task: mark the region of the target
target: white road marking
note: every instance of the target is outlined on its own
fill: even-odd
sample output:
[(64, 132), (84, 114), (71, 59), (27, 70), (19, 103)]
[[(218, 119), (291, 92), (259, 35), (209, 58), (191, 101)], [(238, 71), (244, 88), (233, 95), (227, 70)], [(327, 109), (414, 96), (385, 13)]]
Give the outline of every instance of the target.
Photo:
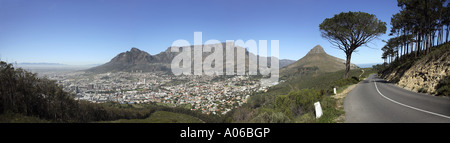
[(414, 107), (407, 105), (391, 99), (383, 95), (379, 90), (377, 86), (376, 81), (373, 80), (377, 91), (381, 96), (388, 100), (392, 102), (403, 106), (406, 107), (419, 111), (430, 114), (438, 116), (445, 118), (450, 119), (450, 117), (448, 116), (447, 116), (440, 114), (429, 111)]

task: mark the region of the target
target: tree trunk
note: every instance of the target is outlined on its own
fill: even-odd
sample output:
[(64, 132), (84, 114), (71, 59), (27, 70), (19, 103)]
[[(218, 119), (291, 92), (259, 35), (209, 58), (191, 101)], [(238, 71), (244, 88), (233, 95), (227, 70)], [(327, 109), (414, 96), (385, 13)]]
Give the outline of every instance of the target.
[(430, 42), (429, 44), (429, 34), (428, 32), (425, 36), (424, 41), (425, 39), (425, 46), (424, 50), (425, 52), (425, 56), (428, 52)]
[[(398, 59), (399, 58), (399, 54), (401, 51), (401, 47), (398, 47), (397, 46), (396, 57), (395, 59)], [(400, 48), (400, 50), (398, 49)]]
[(439, 27), (438, 32), (436, 43), (438, 45), (442, 44), (442, 27)]
[(420, 49), (421, 43), (420, 45), (421, 41), (421, 37), (419, 33), (417, 37), (418, 37), (417, 43), (416, 46), (417, 44), (416, 48), (415, 57), (417, 57), (420, 51)]
[(403, 55), (406, 55), (407, 51), (406, 46), (407, 48), (407, 44), (406, 39), (407, 41), (406, 37), (407, 39), (406, 34), (406, 30), (403, 30), (403, 34), (404, 36), (403, 41), (403, 45), (402, 45), (404, 49), (403, 50)]
[(408, 42), (404, 43), (406, 44), (406, 48), (405, 55), (409, 54), (409, 43)]
[(400, 57), (403, 56), (403, 50), (404, 52), (403, 48), (404, 46), (402, 42), (400, 50)]
[(346, 69), (345, 78), (348, 78), (349, 76), (351, 59), (351, 54), (353, 53), (350, 52), (348, 53), (346, 53), (346, 62), (345, 66), (346, 64)]
[(441, 39), (440, 44), (443, 44), (444, 42), (444, 26), (442, 26), (441, 29)]
[(446, 42), (448, 42), (449, 32), (449, 26), (447, 24), (446, 33)]

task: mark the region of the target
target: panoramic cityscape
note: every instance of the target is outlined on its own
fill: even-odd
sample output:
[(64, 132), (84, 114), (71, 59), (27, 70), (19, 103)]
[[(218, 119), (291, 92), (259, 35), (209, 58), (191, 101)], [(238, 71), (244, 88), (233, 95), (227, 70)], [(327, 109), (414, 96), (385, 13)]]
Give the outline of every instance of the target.
[[(138, 138), (165, 140), (169, 142), (213, 141), (240, 142), (279, 142), (280, 138), (295, 139), (315, 134), (325, 138), (334, 139), (355, 133), (374, 135), (365, 131), (375, 128), (384, 129), (385, 134), (396, 135), (400, 132), (419, 134), (424, 132), (438, 135), (432, 125), (417, 130), (415, 124), (390, 130), (391, 124), (378, 124), (360, 128), (350, 127), (353, 132), (340, 131), (340, 126), (328, 125), (305, 125), (296, 123), (447, 123), (442, 128), (450, 122), (450, 2), (446, 0), (381, 0), (377, 1), (361, 0), (259, 0), (129, 0), (0, 0), (0, 123), (58, 123), (54, 124), (1, 124), (1, 129), (11, 133), (43, 133), (46, 138), (54, 133), (41, 131), (46, 129), (75, 138), (79, 136), (99, 136), (99, 132), (108, 134), (99, 139)], [(157, 124), (114, 124), (110, 123), (153, 123)], [(63, 124), (59, 123), (94, 123), (90, 124)], [(70, 130), (71, 126), (83, 131)], [(179, 124), (161, 124), (157, 123), (183, 123)]]
[(261, 87), (258, 79), (253, 79), (247, 76), (234, 76), (230, 78), (225, 78), (218, 76), (177, 76), (153, 73), (143, 73), (138, 71), (136, 72), (124, 72), (97, 74), (93, 75), (82, 72), (78, 72), (67, 74), (53, 74), (45, 75), (52, 80), (56, 80), (58, 84), (62, 86), (64, 90), (74, 94), (76, 100), (86, 100), (94, 103), (117, 102), (124, 104), (131, 104), (160, 103), (167, 106), (181, 106), (193, 110), (199, 110), (206, 114), (225, 114), (232, 109), (237, 108), (246, 102), (250, 95), (256, 92), (262, 92), (266, 91), (266, 87)]

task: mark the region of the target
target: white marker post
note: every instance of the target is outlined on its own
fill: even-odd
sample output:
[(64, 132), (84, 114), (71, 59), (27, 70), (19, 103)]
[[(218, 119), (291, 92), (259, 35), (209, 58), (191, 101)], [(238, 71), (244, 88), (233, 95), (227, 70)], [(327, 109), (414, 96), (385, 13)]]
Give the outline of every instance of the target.
[(336, 95), (337, 94), (336, 89), (335, 87), (334, 89), (334, 94)]
[(320, 118), (322, 115), (322, 109), (320, 103), (321, 102), (317, 102), (315, 103), (314, 103), (316, 115), (316, 118)]

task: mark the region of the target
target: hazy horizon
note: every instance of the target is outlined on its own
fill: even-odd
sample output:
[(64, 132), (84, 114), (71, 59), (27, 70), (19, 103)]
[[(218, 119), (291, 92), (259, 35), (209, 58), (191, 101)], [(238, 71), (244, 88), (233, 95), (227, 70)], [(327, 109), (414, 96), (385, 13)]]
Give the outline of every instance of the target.
[[(63, 66), (67, 66), (67, 67), (71, 66), (88, 67), (92, 67), (104, 64), (106, 63), (102, 63), (84, 64), (68, 64), (58, 63), (40, 62), (11, 62), (7, 61), (5, 62), (16, 64), (20, 66), (29, 66), (43, 68), (41, 67), (54, 66), (59, 67)], [(376, 63), (354, 63), (357, 65), (362, 68), (369, 67), (371, 67), (371, 65), (382, 64), (382, 62), (378, 62)], [(298, 59), (278, 59), (281, 60), (289, 60), (296, 61), (300, 59), (301, 57)], [(1, 58), (0, 60), (2, 60)]]

